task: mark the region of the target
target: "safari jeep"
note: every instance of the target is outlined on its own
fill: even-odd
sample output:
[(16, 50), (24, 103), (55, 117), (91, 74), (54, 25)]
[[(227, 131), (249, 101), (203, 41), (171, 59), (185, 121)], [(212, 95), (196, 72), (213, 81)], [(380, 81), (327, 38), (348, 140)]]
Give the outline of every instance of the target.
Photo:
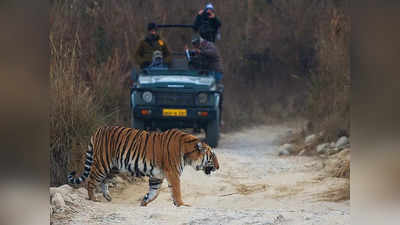
[[(174, 128), (191, 128), (204, 129), (206, 136), (206, 141), (211, 147), (216, 147), (219, 139), (220, 101), (221, 92), (217, 90), (213, 72), (191, 70), (189, 67), (183, 68), (177, 68), (172, 66), (167, 68), (147, 68), (142, 70), (135, 75), (136, 82), (131, 89), (131, 99), (132, 127), (140, 129), (159, 129), (164, 130)], [(181, 60), (180, 65), (187, 63)]]

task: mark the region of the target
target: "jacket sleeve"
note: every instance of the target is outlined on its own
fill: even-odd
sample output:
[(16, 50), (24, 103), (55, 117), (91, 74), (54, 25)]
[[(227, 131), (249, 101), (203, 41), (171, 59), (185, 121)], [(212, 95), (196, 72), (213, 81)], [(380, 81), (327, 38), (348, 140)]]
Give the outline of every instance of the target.
[(140, 66), (144, 61), (143, 57), (144, 55), (144, 44), (142, 40), (139, 44), (139, 45), (135, 53), (135, 59), (136, 63)]
[(194, 32), (198, 32), (199, 29), (201, 25), (201, 15), (197, 15), (193, 24), (193, 28)]

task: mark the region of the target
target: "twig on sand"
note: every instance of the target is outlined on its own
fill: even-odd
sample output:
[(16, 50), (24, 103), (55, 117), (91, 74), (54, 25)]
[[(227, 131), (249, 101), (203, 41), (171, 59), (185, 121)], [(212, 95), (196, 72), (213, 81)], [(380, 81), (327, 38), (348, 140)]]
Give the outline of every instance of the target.
[(238, 192), (234, 192), (234, 193), (225, 194), (223, 195), (219, 195), (219, 197), (223, 197), (232, 195), (236, 194), (240, 194)]

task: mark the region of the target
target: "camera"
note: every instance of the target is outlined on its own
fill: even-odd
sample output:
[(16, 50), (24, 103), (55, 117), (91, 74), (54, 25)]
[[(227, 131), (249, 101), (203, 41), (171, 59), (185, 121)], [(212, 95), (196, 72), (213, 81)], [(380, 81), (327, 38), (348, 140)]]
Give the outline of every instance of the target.
[(211, 15), (211, 13), (207, 10), (209, 9), (204, 9), (203, 13), (201, 13), (205, 16), (210, 17)]

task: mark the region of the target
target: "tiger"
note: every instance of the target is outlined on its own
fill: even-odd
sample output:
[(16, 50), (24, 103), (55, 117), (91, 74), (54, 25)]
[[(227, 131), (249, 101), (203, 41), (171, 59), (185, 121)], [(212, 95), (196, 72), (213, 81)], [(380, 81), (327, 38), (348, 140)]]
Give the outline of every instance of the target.
[(173, 129), (162, 132), (136, 129), (118, 126), (107, 126), (98, 128), (96, 132), (91, 136), (86, 155), (83, 174), (77, 178), (75, 171), (71, 172), (67, 177), (69, 185), (78, 185), (84, 182), (88, 177), (87, 188), (89, 200), (96, 201), (94, 193), (95, 188), (100, 184), (101, 190), (105, 199), (108, 201), (112, 200), (108, 187), (108, 182), (116, 173), (127, 173), (135, 177), (141, 177), (145, 176), (149, 177), (149, 190), (144, 196), (141, 202), (140, 206), (146, 206), (158, 197), (163, 180), (166, 178), (171, 189), (173, 204), (178, 207), (183, 205), (191, 206), (183, 202), (181, 195), (180, 180), (181, 175), (185, 166), (190, 166), (198, 171), (203, 171), (208, 175), (219, 169), (219, 163), (215, 153), (210, 146), (205, 143), (195, 136), (177, 129)]

